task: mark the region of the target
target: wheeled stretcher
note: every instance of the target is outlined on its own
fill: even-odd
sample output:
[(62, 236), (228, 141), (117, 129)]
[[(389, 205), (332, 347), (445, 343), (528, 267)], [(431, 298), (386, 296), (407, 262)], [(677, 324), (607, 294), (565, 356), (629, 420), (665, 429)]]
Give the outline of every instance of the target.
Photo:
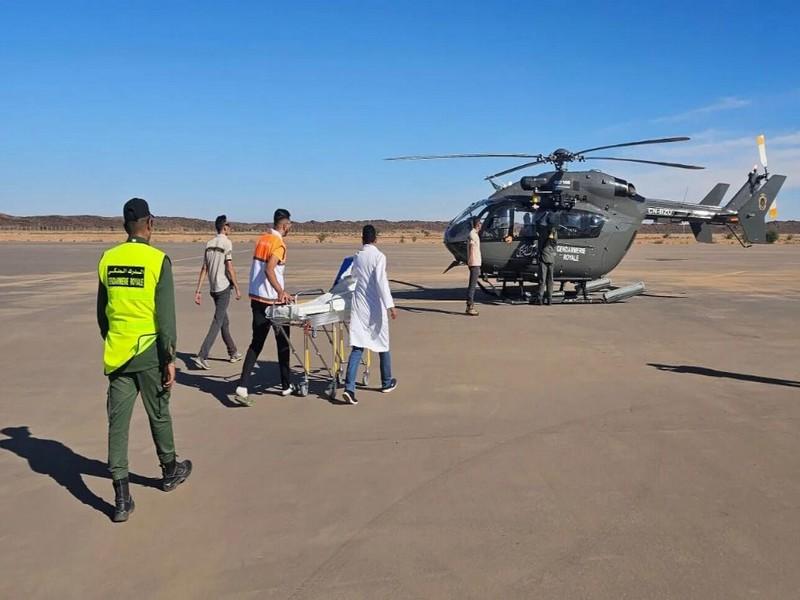
[[(328, 398), (335, 399), (339, 388), (344, 385), (347, 362), (346, 350), (349, 333), (348, 327), (353, 295), (356, 283), (351, 274), (353, 256), (343, 261), (332, 287), (326, 294), (323, 290), (312, 290), (300, 292), (294, 295), (294, 304), (274, 305), (267, 308), (266, 316), (272, 320), (275, 333), (285, 338), (293, 355), (302, 368), (303, 376), (297, 388), (297, 395), (308, 396), (311, 375), (323, 370), (329, 378), (325, 393)], [(290, 338), (284, 334), (283, 326), (297, 327), (303, 330), (302, 355)], [(363, 370), (360, 384), (368, 385), (371, 362), (370, 350), (365, 350), (361, 363)], [(312, 366), (312, 350), (322, 367), (314, 370)], [(321, 347), (326, 343), (331, 346), (327, 358)], [(302, 301), (303, 296), (317, 296), (310, 300)]]

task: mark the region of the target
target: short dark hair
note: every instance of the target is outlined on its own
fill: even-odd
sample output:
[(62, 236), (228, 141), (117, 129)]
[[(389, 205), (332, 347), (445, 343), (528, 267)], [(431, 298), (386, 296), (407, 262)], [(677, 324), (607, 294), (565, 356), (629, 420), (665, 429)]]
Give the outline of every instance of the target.
[(376, 241), (377, 237), (377, 232), (374, 226), (370, 224), (368, 224), (363, 227), (362, 232), (362, 244), (372, 244)]
[(217, 233), (221, 233), (225, 225), (227, 225), (227, 218), (224, 214), (218, 216), (215, 221), (215, 228)]
[(471, 217), (471, 224), (473, 228), (477, 226), (481, 221), (481, 217), (479, 216), (475, 216)]
[(278, 225), (281, 221), (286, 220), (290, 220), (291, 216), (288, 210), (280, 208), (274, 212), (274, 216), (273, 221), (274, 225)]
[(152, 215), (148, 215), (135, 220), (125, 221), (124, 226), (125, 231), (130, 235), (135, 235), (143, 231), (148, 223), (152, 219)]

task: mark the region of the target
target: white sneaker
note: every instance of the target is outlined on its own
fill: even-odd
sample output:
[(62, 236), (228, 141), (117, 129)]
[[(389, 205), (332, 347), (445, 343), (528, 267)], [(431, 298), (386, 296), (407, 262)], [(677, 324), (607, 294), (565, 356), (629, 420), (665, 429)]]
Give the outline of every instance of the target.
[(203, 370), (208, 370), (212, 367), (208, 364), (206, 360), (198, 356), (194, 356), (192, 360), (197, 368)]
[(297, 392), (297, 388), (294, 384), (290, 384), (289, 387), (281, 389), (280, 394), (282, 396), (288, 396), (293, 394)]
[(251, 406), (253, 404), (249, 398), (248, 389), (245, 387), (237, 387), (235, 391), (235, 400), (247, 406)]

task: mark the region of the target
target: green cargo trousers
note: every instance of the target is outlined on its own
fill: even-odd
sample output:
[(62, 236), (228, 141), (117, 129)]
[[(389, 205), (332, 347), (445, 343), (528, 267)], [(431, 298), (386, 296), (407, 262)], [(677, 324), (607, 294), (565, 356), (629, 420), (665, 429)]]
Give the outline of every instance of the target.
[(169, 407), (170, 392), (162, 387), (161, 370), (158, 366), (141, 372), (113, 374), (109, 376), (107, 405), (109, 432), (108, 441), (108, 462), (113, 481), (128, 478), (128, 445), (130, 421), (137, 395), (141, 394), (148, 417), (152, 436), (160, 463), (164, 465), (175, 459), (175, 452), (172, 423)]

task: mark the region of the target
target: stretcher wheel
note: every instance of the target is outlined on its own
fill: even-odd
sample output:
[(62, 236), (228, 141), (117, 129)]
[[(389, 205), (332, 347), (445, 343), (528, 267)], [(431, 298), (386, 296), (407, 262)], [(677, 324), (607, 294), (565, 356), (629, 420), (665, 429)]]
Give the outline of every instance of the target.
[(299, 396), (304, 397), (308, 395), (309, 391), (309, 387), (308, 383), (301, 383), (298, 390)]
[(337, 387), (335, 383), (331, 383), (326, 389), (326, 394), (330, 400), (335, 400), (337, 395)]
[(362, 376), (361, 383), (362, 386), (367, 387), (369, 383), (369, 373), (365, 372)]

